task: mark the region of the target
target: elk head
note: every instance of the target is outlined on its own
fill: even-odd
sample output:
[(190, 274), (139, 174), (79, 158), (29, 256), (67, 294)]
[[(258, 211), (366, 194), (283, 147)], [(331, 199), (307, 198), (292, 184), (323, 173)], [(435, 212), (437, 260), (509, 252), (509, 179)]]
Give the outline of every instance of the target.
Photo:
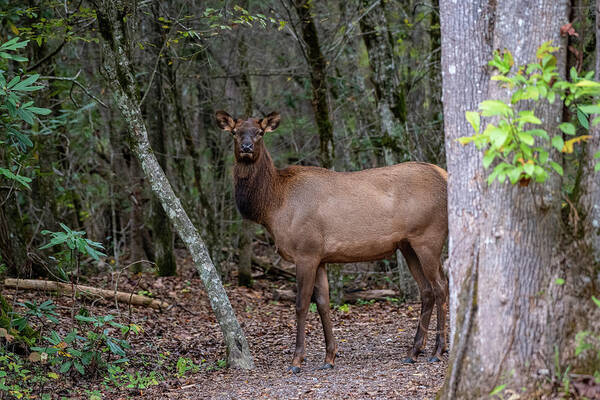
[(216, 115), (217, 126), (223, 130), (231, 132), (234, 139), (234, 151), (236, 162), (252, 163), (259, 159), (263, 146), (262, 138), (265, 133), (270, 132), (276, 129), (280, 122), (280, 116), (278, 112), (273, 112), (261, 119), (250, 118), (246, 120), (233, 118), (226, 111), (216, 111)]

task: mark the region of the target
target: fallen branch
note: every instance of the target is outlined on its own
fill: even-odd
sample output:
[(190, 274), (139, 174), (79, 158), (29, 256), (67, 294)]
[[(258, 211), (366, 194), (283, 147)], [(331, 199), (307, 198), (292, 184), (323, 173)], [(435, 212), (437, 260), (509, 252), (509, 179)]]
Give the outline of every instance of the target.
[[(385, 289), (380, 289), (376, 290), (371, 290), (357, 291), (343, 294), (343, 303), (354, 303), (359, 300), (367, 301), (370, 300), (385, 300), (389, 298), (393, 298), (398, 296), (398, 293), (393, 290)], [(296, 295), (295, 291), (291, 290), (275, 289), (273, 292), (273, 300), (292, 301), (296, 301)]]
[(251, 259), (253, 265), (263, 270), (265, 274), (278, 275), (284, 277), (288, 279), (295, 279), (295, 273), (275, 265), (267, 261), (265, 261), (258, 257), (253, 255)]
[(79, 293), (97, 296), (109, 299), (115, 298), (120, 302), (134, 305), (150, 307), (156, 309), (166, 309), (170, 304), (141, 295), (96, 288), (82, 285), (75, 285), (53, 281), (41, 280), (18, 279), (8, 278), (4, 282), (4, 287), (12, 287), (22, 289), (45, 291), (56, 291), (62, 294), (67, 295), (72, 294), (74, 289)]

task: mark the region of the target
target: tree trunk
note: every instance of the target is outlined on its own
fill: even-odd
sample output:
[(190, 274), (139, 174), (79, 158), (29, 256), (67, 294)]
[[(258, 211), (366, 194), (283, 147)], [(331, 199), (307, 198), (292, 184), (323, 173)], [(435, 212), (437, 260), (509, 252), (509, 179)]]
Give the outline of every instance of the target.
[[(546, 370), (556, 373), (555, 353), (559, 356), (558, 364), (578, 369), (586, 365), (586, 360), (573, 358), (574, 335), (597, 322), (599, 318), (582, 318), (582, 311), (595, 313), (590, 297), (595, 292), (593, 279), (582, 280), (589, 271), (589, 258), (585, 253), (572, 258), (572, 238), (566, 237), (561, 227), (561, 179), (553, 174), (543, 185), (532, 184), (527, 188), (495, 182), (488, 187), (481, 161), (483, 153), (472, 146), (461, 146), (455, 139), (473, 134), (465, 118), (465, 111), (477, 109), (480, 102), (486, 99), (506, 99), (505, 89), (490, 83), (491, 69), (486, 66), (494, 49), (507, 49), (512, 52), (517, 66), (533, 61), (538, 47), (547, 40), (562, 46), (557, 55), (559, 72), (564, 76), (566, 58), (565, 39), (560, 38), (560, 27), (567, 22), (568, 2), (549, 0), (523, 5), (515, 0), (502, 2), (479, 0), (467, 7), (457, 7), (453, 0), (441, 1), (443, 94), (448, 173), (449, 213), (449, 261), (452, 344), (449, 367), (440, 398), (484, 398), (499, 384), (518, 393), (523, 388), (532, 389), (538, 380), (544, 379), (537, 371)], [(535, 109), (546, 130), (555, 132), (562, 115), (562, 104), (556, 101), (553, 105), (540, 101)], [(566, 285), (556, 284), (558, 278), (566, 279)], [(551, 157), (561, 159), (555, 151)]]
[(179, 235), (190, 251), (195, 265), (203, 282), (213, 310), (221, 328), (227, 349), (228, 366), (249, 369), (254, 366), (246, 339), (235, 315), (217, 272), (210, 258), (205, 245), (173, 191), (150, 146), (146, 129), (139, 106), (139, 97), (136, 91), (136, 86), (127, 52), (127, 20), (133, 10), (128, 8), (129, 4), (116, 0), (97, 0), (93, 2), (96, 11), (102, 40), (103, 68), (114, 95), (115, 101), (127, 125), (132, 149), (138, 159), (155, 195), (159, 198), (164, 209)]
[[(168, 110), (164, 90), (165, 63), (160, 54), (156, 55), (161, 58), (157, 65), (158, 69), (152, 87), (147, 89), (151, 92), (143, 106), (145, 117), (151, 127), (149, 136), (150, 144), (163, 171), (167, 172), (167, 163), (166, 126), (164, 118), (170, 114)], [(159, 276), (175, 276), (177, 267), (174, 252), (174, 235), (165, 212), (158, 197), (153, 194), (150, 220), (152, 228), (154, 251), (154, 261)], [(160, 22), (157, 18), (156, 6), (154, 12), (156, 20), (152, 22), (153, 32), (155, 36), (155, 44), (157, 49), (161, 49), (163, 42), (166, 38)]]
[(317, 30), (312, 15), (312, 2), (308, 0), (294, 0), (294, 6), (298, 14), (300, 21), (301, 32), (304, 43), (305, 56), (310, 69), (310, 74), (312, 89), (312, 107), (315, 115), (315, 119), (320, 139), (320, 164), (325, 168), (331, 168), (334, 162), (335, 156), (333, 136), (333, 126), (330, 119), (329, 112), (329, 107), (327, 97), (327, 83), (326, 64), (325, 59), (321, 51)]
[[(239, 245), (238, 276), (238, 285), (251, 287), (253, 283), (252, 278), (251, 262), (252, 258), (252, 238), (253, 222), (243, 219), (240, 228)], [(243, 31), (242, 30), (238, 48), (239, 52), (238, 57), (240, 72), (240, 88), (244, 105), (244, 113), (246, 118), (252, 117), (254, 105), (252, 93), (252, 88), (248, 71), (247, 46)], [(243, 8), (247, 8), (247, 3), (242, 3)]]
[[(401, 134), (406, 122), (406, 112), (405, 95), (398, 76), (398, 66), (395, 60), (393, 42), (385, 15), (385, 2), (381, 3), (360, 20), (360, 25), (368, 55), (371, 72), (371, 81), (375, 89), (376, 98), (384, 156), (386, 165), (396, 164), (401, 157), (399, 143), (402, 139)], [(373, 3), (369, 0), (363, 0), (362, 4), (366, 9)]]
[[(583, 214), (585, 218), (584, 229), (584, 234), (588, 241), (588, 245), (592, 250), (594, 257), (594, 263), (600, 266), (600, 177), (598, 173), (594, 173), (594, 167), (596, 163), (600, 163), (600, 159), (594, 159), (594, 155), (600, 151), (600, 125), (593, 127), (590, 133), (592, 137), (586, 144), (585, 155), (583, 162), (584, 168), (584, 177), (582, 180), (582, 192), (581, 203)], [(600, 0), (596, 0), (596, 56), (595, 75), (597, 81), (600, 76)]]

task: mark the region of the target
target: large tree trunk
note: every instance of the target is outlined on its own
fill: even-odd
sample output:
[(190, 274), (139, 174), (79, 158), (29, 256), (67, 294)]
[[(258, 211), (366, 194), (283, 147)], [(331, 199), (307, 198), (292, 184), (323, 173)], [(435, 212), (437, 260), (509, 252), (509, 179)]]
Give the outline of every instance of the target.
[(129, 4), (116, 0), (97, 0), (93, 2), (96, 10), (102, 41), (103, 68), (122, 116), (127, 125), (132, 149), (138, 159), (155, 195), (159, 198), (164, 209), (179, 235), (188, 248), (205, 287), (211, 306), (220, 325), (227, 349), (227, 359), (229, 367), (253, 368), (253, 362), (245, 336), (237, 320), (221, 281), (202, 240), (173, 191), (150, 146), (146, 129), (139, 106), (139, 99), (127, 51), (129, 45), (127, 37), (127, 18), (131, 18), (133, 10), (128, 8)]
[(300, 25), (306, 59), (309, 65), (312, 89), (312, 107), (315, 115), (315, 119), (320, 139), (320, 164), (325, 168), (331, 168), (334, 162), (335, 156), (333, 137), (333, 126), (330, 119), (328, 102), (327, 97), (327, 83), (326, 64), (325, 59), (321, 51), (317, 30), (312, 15), (312, 2), (307, 0), (294, 0), (294, 5), (300, 20)]
[[(449, 193), (449, 261), (452, 344), (449, 367), (441, 397), (447, 399), (485, 398), (499, 384), (520, 393), (522, 387), (531, 388), (542, 378), (537, 371), (549, 369), (554, 374), (554, 352), (558, 352), (559, 364), (581, 369), (587, 361), (573, 358), (574, 335), (579, 331), (598, 323), (598, 318), (582, 318), (582, 312), (595, 313), (590, 297), (597, 289), (596, 277), (582, 279), (589, 270), (588, 253), (573, 257), (572, 240), (561, 229), (561, 179), (553, 174), (544, 185), (532, 184), (527, 188), (494, 182), (488, 187), (481, 162), (482, 153), (473, 146), (461, 146), (455, 139), (473, 134), (465, 118), (465, 111), (476, 110), (481, 101), (490, 98), (506, 98), (505, 90), (490, 82), (491, 69), (487, 65), (494, 49), (509, 49), (519, 65), (535, 60), (536, 49), (547, 39), (562, 47), (557, 54), (559, 72), (564, 75), (566, 57), (565, 40), (560, 38), (560, 27), (567, 22), (568, 2), (551, 0), (532, 2), (475, 0), (466, 7), (458, 7), (455, 1), (441, 0), (443, 93)], [(544, 122), (544, 129), (555, 131), (562, 117), (562, 104), (538, 102), (536, 113)], [(566, 285), (555, 284), (557, 277), (565, 279)], [(558, 160), (560, 155), (555, 153), (551, 156)]]
[[(581, 204), (585, 222), (584, 227), (585, 231), (585, 235), (588, 240), (588, 245), (593, 250), (595, 264), (600, 266), (600, 178), (599, 174), (593, 172), (596, 163), (600, 163), (600, 159), (594, 159), (594, 155), (600, 151), (600, 125), (593, 127), (591, 133), (592, 137), (588, 142), (585, 149), (584, 168), (584, 176), (582, 180), (582, 193)], [(600, 77), (600, 0), (596, 0), (596, 56), (595, 75), (597, 81)]]

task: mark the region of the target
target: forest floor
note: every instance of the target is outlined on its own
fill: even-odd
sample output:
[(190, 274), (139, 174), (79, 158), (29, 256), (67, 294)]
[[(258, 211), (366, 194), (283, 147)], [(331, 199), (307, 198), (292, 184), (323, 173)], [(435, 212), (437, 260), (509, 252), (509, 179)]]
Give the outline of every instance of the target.
[[(225, 351), (220, 330), (212, 313), (201, 282), (189, 268), (177, 277), (159, 278), (149, 274), (138, 276), (121, 275), (118, 290), (150, 295), (174, 305), (163, 312), (149, 308), (120, 306), (108, 301), (76, 299), (75, 312), (84, 307), (90, 315), (114, 315), (119, 323), (140, 325), (142, 332), (128, 337), (132, 347), (129, 354), (130, 362), (111, 378), (82, 375), (73, 370), (46, 385), (42, 390), (53, 398), (110, 399), (134, 398), (157, 399), (433, 399), (443, 382), (446, 360), (436, 363), (427, 363), (427, 356), (433, 351), (434, 333), (430, 332), (426, 355), (420, 356), (415, 364), (401, 363), (412, 343), (420, 308), (420, 304), (403, 304), (396, 301), (377, 302), (331, 309), (338, 352), (335, 368), (331, 370), (315, 370), (322, 363), (325, 355), (323, 334), (318, 313), (311, 309), (307, 323), (306, 360), (301, 372), (295, 375), (286, 371), (291, 361), (295, 337), (295, 314), (293, 302), (272, 301), (273, 288), (293, 288), (293, 281), (257, 279), (254, 289), (231, 286), (226, 288), (238, 318), (247, 336), (256, 367), (253, 371), (228, 370), (224, 367)], [(66, 334), (74, 325), (71, 316), (72, 297), (40, 292), (18, 291), (2, 288), (2, 293), (11, 301), (42, 301), (52, 298), (61, 316), (60, 323), (53, 327), (60, 334)], [(111, 288), (110, 275), (99, 275), (85, 284), (103, 288)], [(430, 326), (435, 328), (435, 315)]]

